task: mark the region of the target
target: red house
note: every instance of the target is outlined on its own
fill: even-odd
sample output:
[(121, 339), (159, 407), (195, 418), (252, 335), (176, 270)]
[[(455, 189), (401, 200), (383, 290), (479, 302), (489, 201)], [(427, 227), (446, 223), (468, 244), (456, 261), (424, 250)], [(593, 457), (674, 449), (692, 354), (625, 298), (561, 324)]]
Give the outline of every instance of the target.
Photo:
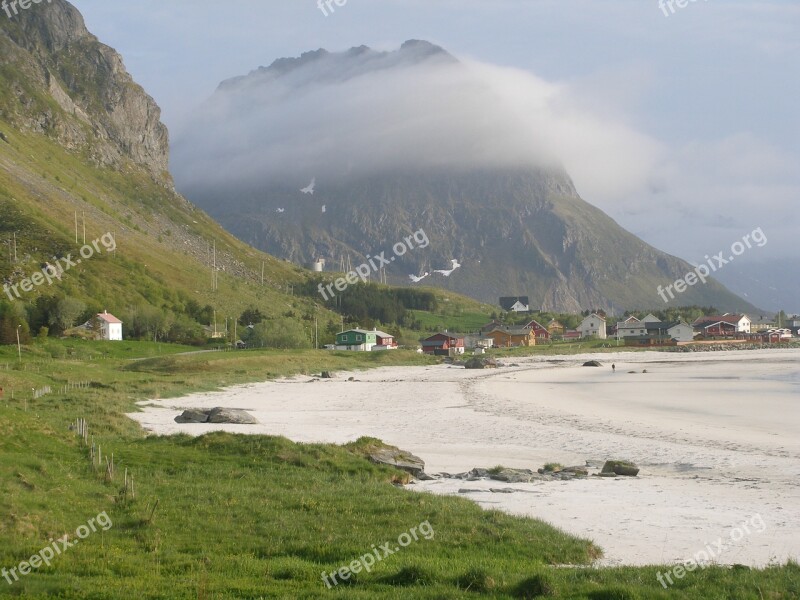
[(527, 328), (532, 329), (537, 340), (538, 341), (545, 340), (549, 340), (551, 336), (550, 331), (535, 320), (532, 320), (524, 326)]
[(709, 338), (728, 337), (732, 338), (737, 336), (737, 326), (733, 323), (725, 321), (718, 321), (694, 326), (696, 330), (699, 329), (701, 334), (704, 338)]
[(379, 350), (397, 349), (398, 345), (396, 341), (392, 335), (376, 329), (373, 330), (376, 336), (376, 345), (372, 347), (372, 351)]
[(422, 341), (422, 348), (424, 353), (438, 355), (463, 354), (465, 350), (465, 342), (464, 337), (456, 334), (452, 334), (445, 332), (440, 332), (427, 338)]

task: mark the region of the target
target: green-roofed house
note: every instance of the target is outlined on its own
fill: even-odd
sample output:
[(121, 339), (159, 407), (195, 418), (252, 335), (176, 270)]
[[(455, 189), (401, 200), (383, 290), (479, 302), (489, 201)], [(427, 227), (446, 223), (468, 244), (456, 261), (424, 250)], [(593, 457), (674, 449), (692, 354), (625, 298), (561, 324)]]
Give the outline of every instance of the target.
[(377, 336), (375, 331), (368, 331), (360, 329), (352, 329), (336, 334), (336, 350), (369, 351), (377, 344)]

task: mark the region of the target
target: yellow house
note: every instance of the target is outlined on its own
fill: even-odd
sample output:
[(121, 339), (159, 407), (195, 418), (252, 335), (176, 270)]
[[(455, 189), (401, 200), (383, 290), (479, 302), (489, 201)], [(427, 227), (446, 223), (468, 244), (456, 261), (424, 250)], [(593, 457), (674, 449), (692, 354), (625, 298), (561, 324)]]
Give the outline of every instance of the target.
[(517, 328), (501, 327), (496, 327), (484, 335), (493, 339), (495, 347), (536, 346), (536, 337), (533, 329), (523, 327)]

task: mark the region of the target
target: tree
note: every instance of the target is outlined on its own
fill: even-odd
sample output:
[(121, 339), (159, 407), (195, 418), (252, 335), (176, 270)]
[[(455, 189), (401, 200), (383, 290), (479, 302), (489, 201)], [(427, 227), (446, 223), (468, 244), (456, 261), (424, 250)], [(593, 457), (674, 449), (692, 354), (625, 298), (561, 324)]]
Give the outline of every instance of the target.
[(251, 325), (256, 325), (264, 321), (265, 317), (258, 309), (253, 307), (249, 307), (241, 314), (238, 320), (239, 325), (246, 327), (246, 326)]
[(86, 304), (79, 300), (68, 296), (59, 300), (56, 305), (54, 310), (50, 315), (49, 324), (55, 327), (60, 333), (74, 326), (79, 317), (86, 311)]
[(261, 322), (254, 327), (250, 337), (251, 343), (257, 346), (262, 346), (282, 349), (311, 348), (311, 342), (305, 330), (301, 324), (296, 321), (290, 320), (270, 320)]
[(17, 332), (19, 326), (19, 338), (21, 343), (28, 343), (30, 340), (30, 330), (24, 309), (20, 303), (16, 302), (4, 302), (0, 301), (0, 344), (17, 344)]

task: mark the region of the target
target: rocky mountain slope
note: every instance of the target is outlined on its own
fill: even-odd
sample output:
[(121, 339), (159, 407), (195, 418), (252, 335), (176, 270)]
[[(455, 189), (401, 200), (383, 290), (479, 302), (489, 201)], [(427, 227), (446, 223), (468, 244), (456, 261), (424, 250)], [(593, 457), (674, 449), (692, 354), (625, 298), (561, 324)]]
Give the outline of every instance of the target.
[[(0, 18), (0, 258), (0, 284), (17, 285), (56, 259), (77, 258), (85, 237), (87, 243), (109, 233), (116, 239), (116, 250), (95, 252), (56, 281), (38, 285), (18, 298), (0, 297), (0, 301), (30, 309), (43, 297), (72, 297), (85, 303), (90, 310), (107, 309), (124, 318), (151, 308), (164, 312), (166, 324), (187, 316), (188, 305), (213, 306), (222, 322), (252, 305), (273, 317), (292, 311), (299, 316), (316, 310), (310, 300), (291, 296), (290, 288), (308, 277), (302, 269), (247, 247), (174, 190), (168, 168), (168, 131), (159, 119), (160, 109), (126, 71), (119, 55), (88, 32), (77, 9), (62, 0), (31, 6), (14, 19)], [(216, 284), (211, 283), (216, 264)]]
[[(670, 284), (693, 269), (687, 262), (657, 250), (629, 232), (580, 197), (567, 173), (548, 152), (516, 134), (514, 122), (494, 106), (502, 104), (474, 73), (444, 50), (426, 42), (410, 41), (394, 52), (379, 52), (362, 46), (339, 54), (318, 50), (294, 59), (280, 59), (245, 76), (224, 81), (174, 142), (174, 170), (179, 189), (241, 239), (272, 254), (304, 265), (322, 257), (331, 271), (358, 264), (384, 250), (389, 257), (394, 244), (423, 227), (431, 246), (408, 252), (385, 270), (389, 283), (410, 284), (409, 275), (431, 274), (423, 282), (496, 303), (499, 296), (528, 295), (534, 308), (569, 311), (600, 307), (611, 311), (662, 305), (656, 288)], [(690, 288), (671, 303), (712, 305), (724, 310), (753, 310), (751, 305), (713, 280)], [(462, 266), (447, 277), (434, 271), (449, 269), (453, 258)]]

